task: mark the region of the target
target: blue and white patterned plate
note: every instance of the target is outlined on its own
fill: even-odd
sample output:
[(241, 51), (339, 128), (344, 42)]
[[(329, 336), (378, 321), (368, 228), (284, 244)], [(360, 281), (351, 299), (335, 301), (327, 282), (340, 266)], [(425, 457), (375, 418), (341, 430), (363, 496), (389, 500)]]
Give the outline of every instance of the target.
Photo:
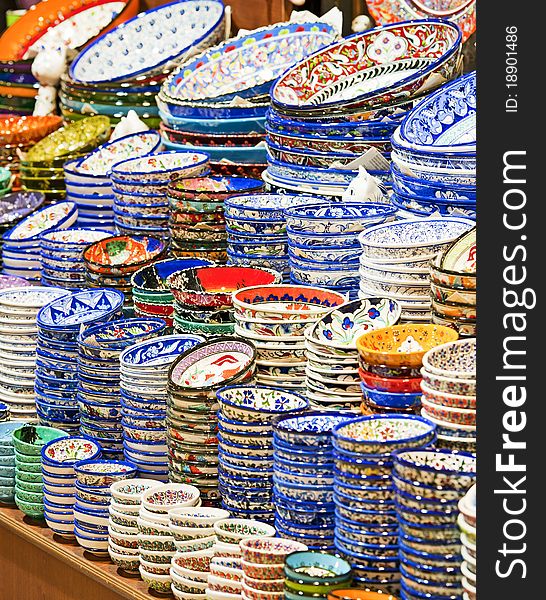
[(99, 37), (82, 51), (71, 64), (69, 72), (72, 81), (86, 83), (97, 83), (126, 80), (141, 75), (150, 75), (159, 73), (171, 63), (186, 56), (189, 51), (194, 52), (222, 40), (224, 29), (224, 4), (219, 0), (178, 0), (163, 6), (160, 6), (144, 12)]
[(144, 369), (151, 367), (155, 369), (167, 366), (178, 356), (195, 345), (204, 341), (202, 336), (187, 334), (182, 335), (172, 335), (164, 336), (159, 339), (150, 340), (136, 344), (123, 352), (120, 356), (120, 363), (122, 367)]

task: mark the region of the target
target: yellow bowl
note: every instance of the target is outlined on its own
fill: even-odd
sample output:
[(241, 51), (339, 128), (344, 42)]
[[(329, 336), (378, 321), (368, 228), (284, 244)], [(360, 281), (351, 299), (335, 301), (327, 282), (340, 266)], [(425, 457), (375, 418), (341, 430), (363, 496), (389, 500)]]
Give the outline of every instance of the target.
[[(421, 366), (423, 354), (432, 348), (438, 345), (458, 339), (458, 333), (451, 328), (445, 326), (432, 324), (405, 324), (407, 325), (392, 326), (368, 332), (357, 338), (356, 344), (359, 354), (366, 363), (374, 365), (384, 365), (390, 367), (404, 367), (417, 368)], [(410, 336), (421, 348), (413, 351), (409, 346), (409, 351), (399, 351), (399, 347), (409, 343)]]

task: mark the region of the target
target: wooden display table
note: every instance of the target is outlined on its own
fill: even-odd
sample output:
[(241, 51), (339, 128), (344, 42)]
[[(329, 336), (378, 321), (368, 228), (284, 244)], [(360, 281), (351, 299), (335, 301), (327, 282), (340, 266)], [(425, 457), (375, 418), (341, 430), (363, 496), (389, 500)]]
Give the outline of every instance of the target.
[(132, 577), (120, 573), (108, 558), (99, 558), (84, 551), (75, 540), (68, 540), (58, 536), (51, 531), (44, 522), (31, 520), (26, 517), (15, 507), (0, 504), (0, 600), (152, 600), (159, 597), (168, 598), (148, 591), (147, 587), (138, 576)]

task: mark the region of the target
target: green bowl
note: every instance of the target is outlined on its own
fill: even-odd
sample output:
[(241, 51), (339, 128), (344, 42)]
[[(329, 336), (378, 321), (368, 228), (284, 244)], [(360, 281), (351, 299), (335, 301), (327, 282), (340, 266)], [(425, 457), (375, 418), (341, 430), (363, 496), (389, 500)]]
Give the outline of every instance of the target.
[(15, 465), (15, 456), (16, 455), (13, 454), (9, 455), (0, 455), (0, 466), (14, 467)]
[(169, 305), (173, 303), (174, 299), (173, 295), (169, 292), (150, 292), (144, 291), (140, 288), (133, 288), (133, 298), (139, 300), (143, 302), (147, 302), (156, 304)]
[(64, 178), (64, 169), (61, 167), (41, 168), (27, 167), (20, 166), (20, 172), (21, 176), (26, 177), (50, 177), (54, 179)]
[(43, 492), (38, 493), (25, 490), (18, 487), (18, 483), (15, 486), (15, 491), (18, 498), (26, 502), (34, 503), (38, 504), (43, 503)]
[(15, 496), (15, 502), (19, 509), (26, 515), (32, 518), (40, 519), (44, 519), (44, 507), (43, 503), (38, 503), (28, 502), (18, 497), (17, 493)]
[(13, 478), (15, 475), (16, 470), (16, 466), (0, 466), (0, 478)]
[(22, 472), (32, 473), (36, 473), (41, 475), (41, 462), (27, 462), (16, 459), (16, 464), (15, 471), (19, 474)]
[(16, 461), (18, 461), (26, 463), (41, 463), (41, 456), (39, 455), (34, 455), (26, 454), (19, 452), (16, 449), (15, 453), (15, 457)]
[(41, 487), (43, 481), (42, 476), (42, 472), (33, 472), (25, 471), (17, 469), (16, 473), (16, 477), (20, 482), (31, 483), (39, 483)]
[(12, 477), (0, 477), (0, 487), (12, 487), (15, 483), (15, 475)]
[(40, 456), (42, 446), (51, 441), (58, 438), (69, 437), (67, 433), (61, 430), (55, 428), (42, 426), (36, 426), (37, 439), (32, 443), (25, 442), (21, 438), (23, 427), (13, 432), (12, 436), (13, 444), (16, 450), (22, 454), (29, 455)]
[(175, 315), (174, 322), (174, 326), (177, 332), (184, 333), (193, 333), (213, 336), (216, 335), (233, 335), (235, 324), (233, 323), (210, 324), (206, 323), (194, 322), (178, 319)]
[(38, 190), (44, 191), (44, 190), (60, 192), (58, 191), (66, 191), (65, 182), (64, 178), (60, 179), (55, 179), (36, 177), (23, 177), (21, 174), (20, 180), (22, 185), (29, 189)]
[(31, 482), (25, 481), (20, 478), (19, 474), (16, 474), (15, 481), (17, 488), (21, 490), (29, 492), (43, 494), (43, 486), (42, 481)]

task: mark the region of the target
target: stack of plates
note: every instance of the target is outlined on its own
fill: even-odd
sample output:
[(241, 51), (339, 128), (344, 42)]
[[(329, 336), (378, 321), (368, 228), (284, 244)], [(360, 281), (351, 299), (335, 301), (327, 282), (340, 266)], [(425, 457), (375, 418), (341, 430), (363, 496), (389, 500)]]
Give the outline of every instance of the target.
[(15, 482), (16, 484), (15, 473), (16, 459), (12, 436), (13, 431), (17, 430), (26, 423), (23, 421), (9, 421), (0, 423), (0, 504), (13, 502), (15, 494)]
[[(21, 220), (42, 206), (45, 199), (43, 194), (34, 192), (15, 192), (3, 197), (0, 203), (0, 235), (3, 235), (7, 230), (15, 225)], [(0, 236), (0, 265), (2, 264), (1, 253), (3, 239)]]
[(393, 471), (394, 497), (399, 526), (400, 548), (400, 566), (402, 598), (429, 597), (440, 595), (449, 595), (462, 598), (464, 586), (461, 573), (460, 532), (457, 523), (460, 518), (458, 502), (476, 481), (476, 458), (471, 454), (446, 450), (410, 449), (395, 453), (393, 459), (394, 467)]
[(233, 304), (235, 311), (236, 330), (239, 335), (252, 341), (257, 350), (257, 381), (262, 384), (280, 387), (291, 390), (305, 391), (305, 369), (306, 363), (304, 330), (311, 326), (333, 307), (341, 305), (345, 302), (345, 297), (341, 294), (320, 288), (286, 285), (271, 285), (243, 288), (233, 293)]
[(392, 136), (392, 153), (393, 203), (402, 210), (420, 216), (435, 214), (476, 218), (476, 75), (474, 71), (447, 84), (418, 104), (408, 115)]
[(305, 543), (312, 550), (332, 550), (334, 534), (333, 473), (334, 465), (331, 431), (336, 424), (353, 419), (354, 415), (348, 412), (317, 412), (313, 411), (299, 416), (278, 419), (275, 423), (273, 437), (273, 455), (275, 471), (273, 479), (273, 487), (275, 503), (275, 527), (282, 536)]
[(400, 449), (425, 448), (433, 442), (435, 437), (435, 426), (425, 419), (414, 415), (379, 415), (361, 417), (354, 420), (336, 425), (333, 430), (334, 459), (335, 546), (340, 556), (349, 562), (355, 571), (355, 585), (398, 596), (400, 575), (398, 519), (395, 508), (392, 470), (393, 462), (393, 452)]
[(32, 286), (0, 290), (0, 400), (8, 405), (13, 419), (31, 419), (36, 417), (35, 395), (34, 391), (35, 371), (40, 359), (36, 357), (36, 345), (37, 335), (36, 316), (42, 306), (68, 293), (62, 289), (38, 287)]
[(191, 256), (198, 258), (207, 258), (220, 262), (226, 262), (227, 235), (225, 218), (223, 213), (224, 201), (233, 196), (244, 194), (254, 194), (263, 190), (263, 182), (257, 179), (238, 177), (196, 177), (185, 179), (178, 179), (170, 183), (167, 189), (170, 212), (169, 224), (173, 254), (178, 257)]
[[(5, 113), (9, 114), (9, 118), (18, 118), (18, 116), (31, 116), (34, 108), (35, 98), (37, 91), (38, 83), (31, 70), (32, 61), (28, 60), (16, 60), (15, 57), (5, 53), (2, 42), (5, 36), (0, 37), (0, 113)], [(26, 38), (28, 31), (23, 34)], [(14, 158), (18, 158), (14, 153)], [(12, 146), (11, 150), (15, 150)]]
[(160, 317), (164, 319), (168, 328), (172, 328), (174, 323), (174, 297), (166, 281), (169, 275), (182, 270), (190, 268), (214, 265), (210, 260), (190, 259), (168, 259), (156, 262), (139, 270), (131, 276), (131, 281), (135, 315), (143, 317)]
[(283, 209), (308, 202), (312, 202), (316, 199), (297, 196), (266, 194), (254, 194), (242, 196), (234, 196), (225, 200), (225, 212), (228, 247), (227, 252), (229, 263), (244, 266), (254, 266), (271, 268), (282, 273), (285, 279), (289, 277), (288, 254), (286, 226), (286, 220)]
[(458, 524), (461, 531), (461, 555), (463, 560), (461, 564), (462, 577), (462, 586), (466, 593), (463, 597), (472, 598), (476, 593), (476, 555), (477, 551), (476, 542), (476, 486), (474, 485), (458, 503), (460, 514), (458, 518)]
[(81, 289), (85, 287), (85, 264), (82, 257), (82, 252), (88, 245), (111, 235), (109, 231), (77, 228), (54, 231), (40, 235), (40, 247), (42, 270), (41, 284), (48, 286), (56, 286), (71, 289)]
[[(271, 94), (273, 108), (268, 125), (268, 167), (263, 179), (274, 187), (338, 197), (358, 172), (357, 159), (370, 149), (373, 155), (362, 163), (372, 174), (385, 181), (390, 180), (388, 154), (391, 148), (389, 139), (400, 113), (411, 107), (413, 100), (432, 88), (424, 85), (425, 81), (435, 87), (459, 74), (461, 66), (461, 33), (455, 26), (438, 18), (379, 27), (337, 42), (301, 61), (282, 75), (272, 87)], [(374, 73), (373, 81), (368, 78), (364, 88), (361, 84), (367, 70)], [(363, 46), (371, 50), (363, 54), (358, 50)], [(356, 126), (346, 125), (349, 121), (361, 122)], [(412, 64), (411, 70), (406, 66), (406, 62)]]
[(416, 321), (429, 322), (431, 317), (429, 261), (461, 235), (472, 228), (472, 222), (466, 219), (451, 217), (443, 217), (392, 222), (373, 227), (361, 233), (358, 238), (362, 248), (360, 260), (360, 294), (364, 297), (378, 295), (397, 300), (402, 308), (402, 319), (409, 322)]
[(423, 356), (423, 365), (421, 372), (423, 379), (421, 384), (422, 394), (422, 414), (436, 424), (438, 437), (437, 446), (447, 448), (475, 452), (476, 448), (476, 339), (471, 338), (442, 345), (432, 349)]
[(106, 117), (89, 117), (78, 123), (65, 126), (55, 131), (35, 144), (28, 152), (20, 164), (21, 180), (21, 188), (26, 191), (39, 191), (44, 193), (47, 202), (54, 202), (66, 196), (66, 191), (63, 167), (64, 163), (70, 159), (79, 157), (92, 150), (107, 140), (110, 134), (110, 120)]
[(66, 186), (66, 197), (78, 205), (79, 213), (78, 224), (83, 227), (113, 225), (114, 214), (112, 209), (114, 198), (108, 175), (113, 165), (128, 158), (142, 156), (155, 152), (160, 146), (160, 138), (158, 133), (154, 131), (146, 131), (127, 135), (102, 145), (88, 155), (65, 164), (64, 171)]
[(114, 166), (110, 175), (112, 189), (114, 196), (114, 220), (118, 230), (125, 233), (147, 233), (157, 237), (168, 238), (169, 205), (165, 193), (166, 187), (173, 177), (194, 177), (208, 172), (208, 155), (201, 152), (164, 152), (145, 157), (128, 159)]
[[(127, 319), (93, 326), (80, 333), (77, 339), (78, 349), (78, 375), (77, 396), (79, 411), (80, 433), (100, 444), (109, 458), (120, 458), (123, 451), (122, 443), (123, 437), (120, 397), (120, 367), (119, 356), (124, 349), (133, 344), (161, 334), (165, 327), (165, 322), (161, 319)], [(130, 425), (136, 426), (135, 420), (143, 427), (152, 427), (155, 422), (127, 416)]]
[(39, 281), (41, 273), (40, 244), (40, 235), (51, 231), (69, 228), (77, 219), (77, 208), (73, 202), (62, 202), (46, 207), (29, 215), (2, 235), (2, 242), (3, 274), (22, 277), (32, 281)]
[(225, 160), (236, 163), (265, 164), (266, 152), (263, 142), (263, 125), (269, 104), (268, 94), (271, 83), (289, 67), (335, 40), (336, 36), (332, 25), (320, 23), (284, 23), (261, 28), (229, 40), (200, 54), (180, 66), (164, 83), (157, 99), (163, 121), (162, 132), (166, 147), (177, 149), (192, 149), (196, 146), (205, 146), (214, 162)]
[[(205, 503), (215, 505), (219, 504), (218, 451), (219, 439), (217, 435), (218, 424), (216, 391), (226, 385), (247, 383), (252, 380), (255, 371), (256, 350), (253, 345), (238, 337), (224, 336), (198, 344), (181, 355), (171, 364), (169, 371), (167, 410), (167, 441), (169, 449), (169, 479), (176, 482), (189, 483), (198, 487)], [(164, 434), (156, 439), (164, 440)]]
[(105, 238), (86, 247), (82, 255), (86, 268), (87, 285), (92, 288), (108, 287), (117, 289), (125, 294), (126, 305), (132, 305), (131, 286), (131, 276), (142, 267), (162, 258), (167, 254), (167, 245), (161, 240), (146, 236), (139, 236), (119, 235)]
[(287, 225), (291, 282), (302, 285), (316, 285), (347, 294), (351, 300), (356, 297), (359, 279), (358, 262), (361, 251), (358, 245), (358, 234), (366, 228), (383, 222), (397, 212), (391, 205), (380, 203), (333, 203), (331, 204), (305, 204), (287, 208), (284, 212)]
[[(137, 465), (140, 475), (150, 478), (166, 480), (168, 476), (167, 447), (165, 436), (166, 427), (164, 423), (167, 407), (167, 394), (168, 372), (170, 365), (178, 356), (198, 343), (203, 342), (204, 337), (188, 335), (168, 335), (157, 339), (140, 342), (124, 350), (120, 355), (120, 379), (121, 409), (123, 433), (123, 450), (125, 458)], [(153, 423), (152, 431), (149, 437), (138, 427), (131, 424), (131, 420), (141, 423), (148, 422)], [(189, 459), (187, 455), (180, 454), (176, 443), (172, 440), (170, 452), (173, 459)], [(163, 436), (157, 439), (157, 429), (161, 429)], [(199, 465), (200, 458), (196, 456), (192, 458)]]
[(307, 396), (315, 408), (319, 409), (331, 408), (358, 409), (362, 400), (362, 396), (358, 371), (358, 353), (356, 347), (356, 339), (365, 332), (394, 325), (399, 321), (401, 309), (397, 302), (384, 298), (378, 297), (350, 302), (330, 311), (306, 331), (306, 353), (308, 361), (306, 371)]
[(167, 283), (174, 297), (174, 330), (178, 333), (197, 333), (206, 337), (218, 335), (233, 334), (235, 326), (232, 293), (241, 287), (271, 285), (280, 283), (281, 277), (279, 273), (270, 270), (257, 268), (229, 266), (212, 266), (191, 268), (176, 272), (167, 278)]
[(219, 468), (218, 466), (219, 487), (222, 497), (222, 507), (229, 511), (232, 517), (254, 519), (266, 522), (273, 522), (275, 515), (275, 508), (273, 502), (273, 428), (272, 419), (304, 411), (308, 407), (309, 401), (299, 394), (272, 387), (236, 385), (222, 388), (215, 393), (220, 405), (218, 413)]
[(191, 55), (216, 43), (224, 37), (224, 4), (218, 0), (177, 0), (168, 4), (148, 10), (114, 28), (91, 43), (76, 56), (69, 69), (69, 78), (64, 80), (60, 98), (63, 116), (68, 119), (78, 119), (84, 114), (94, 113), (111, 117), (113, 122), (117, 122), (132, 110), (151, 127), (158, 127), (158, 110), (153, 98), (166, 74), (175, 66)]
[(53, 424), (72, 433), (77, 433), (79, 428), (79, 411), (77, 401), (78, 374), (77, 370), (78, 348), (77, 340), (81, 325), (89, 325), (97, 321), (102, 322), (112, 320), (119, 316), (124, 298), (120, 291), (109, 289), (99, 289), (72, 293), (51, 302), (42, 308), (37, 315), (38, 337), (36, 353), (38, 358), (35, 383), (36, 403), (38, 414), (43, 424)]
[(450, 326), (457, 330), (461, 337), (476, 336), (476, 230), (475, 228), (464, 234), (432, 261), (430, 265), (430, 281), (432, 296), (432, 321), (439, 324)]

